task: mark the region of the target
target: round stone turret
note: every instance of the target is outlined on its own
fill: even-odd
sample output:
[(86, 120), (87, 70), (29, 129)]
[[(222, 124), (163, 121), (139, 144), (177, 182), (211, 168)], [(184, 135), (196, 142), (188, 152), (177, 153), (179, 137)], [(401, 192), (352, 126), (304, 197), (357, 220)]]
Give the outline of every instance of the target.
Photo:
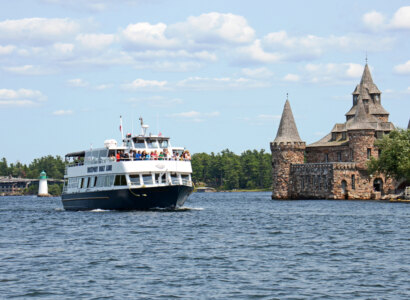
[(290, 104), (288, 100), (286, 100), (277, 134), (275, 140), (270, 145), (272, 156), (272, 174), (273, 178), (272, 189), (272, 199), (290, 199), (290, 170), (292, 164), (300, 164), (304, 162), (304, 155), (306, 144), (300, 138), (294, 119)]

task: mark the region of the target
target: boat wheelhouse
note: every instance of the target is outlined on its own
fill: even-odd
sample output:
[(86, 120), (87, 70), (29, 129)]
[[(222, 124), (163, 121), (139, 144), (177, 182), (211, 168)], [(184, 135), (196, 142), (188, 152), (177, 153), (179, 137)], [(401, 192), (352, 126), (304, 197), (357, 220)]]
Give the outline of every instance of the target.
[(90, 210), (95, 209), (130, 210), (145, 210), (155, 208), (174, 208), (182, 206), (187, 198), (194, 191), (191, 177), (192, 169), (189, 155), (185, 155), (184, 148), (172, 146), (168, 137), (150, 135), (146, 135), (147, 125), (143, 125), (141, 120), (143, 130), (140, 135), (134, 136), (127, 134), (120, 147), (115, 140), (108, 140), (103, 143), (105, 147), (70, 153), (65, 156), (68, 163), (66, 169), (64, 186), (62, 196), (63, 207), (67, 210)]

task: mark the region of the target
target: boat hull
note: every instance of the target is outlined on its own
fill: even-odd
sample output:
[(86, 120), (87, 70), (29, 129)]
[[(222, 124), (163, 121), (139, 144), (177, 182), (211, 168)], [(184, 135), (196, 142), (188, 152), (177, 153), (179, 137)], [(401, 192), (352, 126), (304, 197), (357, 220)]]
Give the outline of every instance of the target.
[(72, 211), (85, 210), (101, 209), (108, 210), (147, 210), (157, 208), (169, 208), (171, 209), (182, 206), (187, 198), (193, 191), (193, 187), (181, 185), (177, 186), (171, 186), (151, 187), (111, 190), (64, 194), (62, 196), (62, 202), (65, 210), (74, 210)]

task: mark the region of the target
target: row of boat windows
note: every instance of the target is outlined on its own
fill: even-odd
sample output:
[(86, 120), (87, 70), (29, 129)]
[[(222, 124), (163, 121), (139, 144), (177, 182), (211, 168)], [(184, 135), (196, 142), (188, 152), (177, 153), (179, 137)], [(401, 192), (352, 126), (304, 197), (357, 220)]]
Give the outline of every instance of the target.
[[(99, 176), (78, 177), (68, 178), (67, 187), (70, 189), (81, 189), (97, 187), (128, 186), (126, 175), (101, 175)], [(129, 179), (130, 185), (145, 185), (162, 184), (171, 183), (174, 185), (181, 184), (188, 184), (190, 181), (190, 175), (181, 174), (173, 173), (169, 174), (163, 173), (155, 173), (153, 174), (133, 174), (129, 175)]]

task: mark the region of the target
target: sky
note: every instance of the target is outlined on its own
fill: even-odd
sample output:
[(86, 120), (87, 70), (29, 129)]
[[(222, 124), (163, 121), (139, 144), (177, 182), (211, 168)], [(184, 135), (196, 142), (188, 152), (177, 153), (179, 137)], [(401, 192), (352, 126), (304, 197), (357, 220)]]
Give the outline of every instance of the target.
[(352, 92), (360, 80), (367, 57), (374, 82), (382, 92), (381, 101), (395, 126), (405, 128), (410, 120), (410, 1), (391, 0), (387, 1), (310, 1), (172, 0), (16, 0), (0, 1), (0, 156), (11, 162), (29, 163), (35, 158), (101, 147), (106, 139), (121, 140), (118, 117), (122, 116), (125, 132), (139, 133), (139, 116), (150, 126), (149, 132), (170, 136), (172, 145), (185, 147), (193, 152), (217, 152), (228, 149), (238, 154), (249, 149), (264, 149), (269, 152), (269, 143), (275, 138), (287, 92), (301, 138), (309, 144), (318, 140), (330, 131), (336, 122), (342, 123), (352, 104)]

